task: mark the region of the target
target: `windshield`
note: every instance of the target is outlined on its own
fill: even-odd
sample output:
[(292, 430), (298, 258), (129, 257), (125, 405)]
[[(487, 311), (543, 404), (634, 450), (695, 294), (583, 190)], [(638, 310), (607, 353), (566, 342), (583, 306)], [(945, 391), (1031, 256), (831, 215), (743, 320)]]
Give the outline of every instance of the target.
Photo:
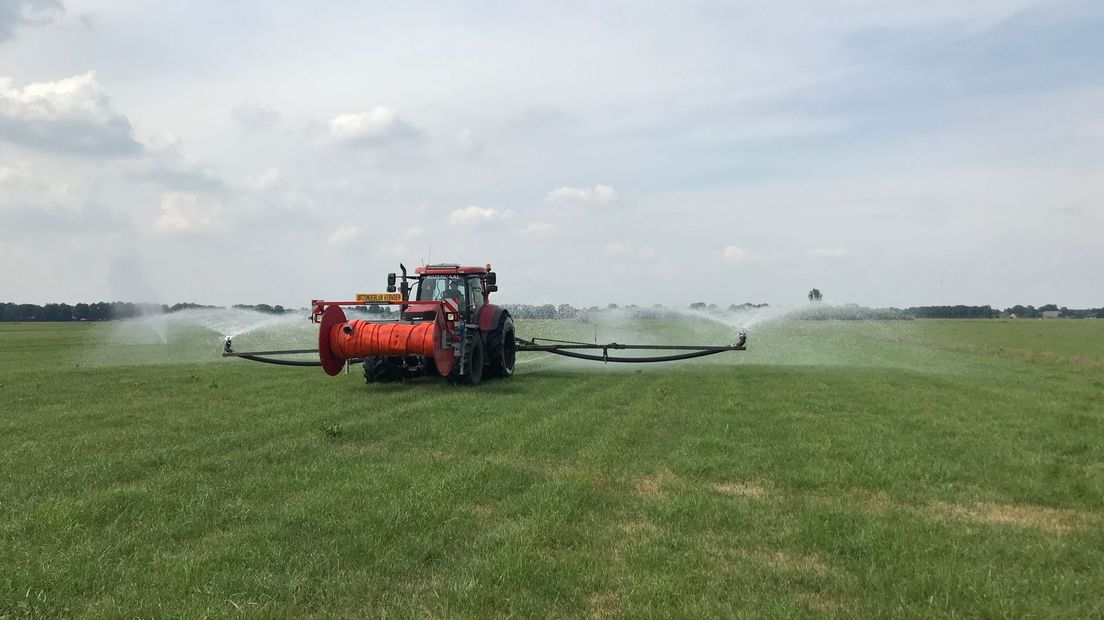
[(420, 280), (417, 297), (417, 301), (433, 301), (440, 300), (447, 296), (458, 300), (458, 307), (463, 308), (465, 299), (463, 278), (459, 276), (425, 276)]

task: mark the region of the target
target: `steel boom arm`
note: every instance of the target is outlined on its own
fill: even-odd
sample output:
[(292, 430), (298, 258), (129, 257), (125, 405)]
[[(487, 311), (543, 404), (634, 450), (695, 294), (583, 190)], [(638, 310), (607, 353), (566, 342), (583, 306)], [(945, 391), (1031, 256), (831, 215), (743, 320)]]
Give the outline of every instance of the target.
[[(530, 340), (515, 337), (516, 351), (544, 352), (582, 360), (623, 363), (647, 363), (666, 362), (697, 358), (729, 351), (746, 351), (746, 333), (741, 332), (737, 343), (729, 345), (639, 345), (615, 343), (598, 344), (535, 338)], [(683, 353), (655, 356), (609, 356), (609, 350), (685, 351)], [(581, 350), (602, 351), (601, 355), (577, 352)]]

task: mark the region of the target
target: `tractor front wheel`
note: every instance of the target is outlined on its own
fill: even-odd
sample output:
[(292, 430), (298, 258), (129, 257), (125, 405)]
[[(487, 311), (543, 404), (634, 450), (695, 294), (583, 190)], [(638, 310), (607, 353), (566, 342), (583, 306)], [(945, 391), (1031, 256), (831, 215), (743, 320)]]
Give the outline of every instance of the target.
[(396, 381), (400, 379), (399, 370), (392, 362), (385, 357), (381, 356), (372, 356), (363, 359), (364, 375), (366, 383), (383, 383)]

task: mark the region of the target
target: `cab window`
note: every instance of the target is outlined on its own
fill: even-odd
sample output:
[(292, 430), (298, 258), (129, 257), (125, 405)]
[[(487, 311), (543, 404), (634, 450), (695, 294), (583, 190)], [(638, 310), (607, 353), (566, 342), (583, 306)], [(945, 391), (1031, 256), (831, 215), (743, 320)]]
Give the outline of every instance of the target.
[(465, 295), (463, 278), (456, 276), (427, 276), (422, 278), (419, 284), (417, 301), (437, 301), (442, 299), (446, 296), (459, 298), (462, 308)]
[(470, 316), (473, 321), (478, 315), (478, 313), (485, 301), (482, 289), (482, 283), (479, 277), (471, 276), (467, 277), (469, 289), (469, 299), (472, 301), (470, 307), (472, 312)]

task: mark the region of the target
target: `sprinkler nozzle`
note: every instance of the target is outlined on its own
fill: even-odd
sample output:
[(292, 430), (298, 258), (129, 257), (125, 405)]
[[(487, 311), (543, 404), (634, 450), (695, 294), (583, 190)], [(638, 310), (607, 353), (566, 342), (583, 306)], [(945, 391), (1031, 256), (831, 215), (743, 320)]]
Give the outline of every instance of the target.
[(232, 352), (232, 342), (230, 337), (227, 337), (225, 341), (224, 350), (224, 351), (228, 353)]

